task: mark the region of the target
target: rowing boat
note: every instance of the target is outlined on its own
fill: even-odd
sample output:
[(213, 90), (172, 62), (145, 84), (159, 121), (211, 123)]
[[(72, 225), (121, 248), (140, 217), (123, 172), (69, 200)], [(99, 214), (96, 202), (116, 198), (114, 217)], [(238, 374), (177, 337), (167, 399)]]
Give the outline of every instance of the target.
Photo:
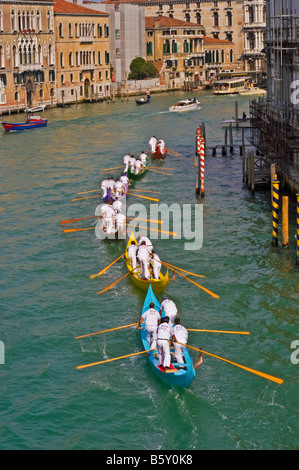
[(155, 151), (156, 152), (151, 152), (152, 159), (162, 159), (166, 158), (167, 154), (167, 149), (165, 148), (161, 151), (160, 147), (157, 147)]
[[(170, 346), (171, 358), (171, 363), (174, 368), (167, 371), (162, 371), (159, 367), (159, 360), (157, 350), (153, 350), (148, 354), (148, 359), (155, 373), (167, 384), (177, 387), (183, 387), (185, 388), (190, 386), (196, 374), (196, 373), (193, 367), (193, 363), (187, 348), (185, 349), (184, 354), (185, 364), (179, 364), (175, 361), (174, 348)], [(160, 311), (160, 304), (155, 295), (150, 284), (143, 306), (142, 314), (149, 309), (150, 302), (153, 302), (156, 310)], [(144, 350), (149, 350), (150, 346), (146, 337), (146, 331), (143, 324), (141, 324), (141, 338)]]
[(129, 166), (128, 171), (127, 173), (129, 178), (130, 179), (139, 179), (144, 176), (147, 170), (148, 165), (148, 161), (144, 167), (141, 172), (137, 173), (132, 172)]
[(5, 130), (9, 132), (27, 130), (35, 128), (43, 127), (47, 126), (48, 120), (40, 117), (41, 116), (32, 116), (25, 122), (17, 123), (3, 122), (2, 124)]
[[(138, 287), (143, 290), (147, 291), (150, 284), (155, 293), (161, 292), (165, 289), (169, 282), (168, 268), (164, 276), (160, 271), (159, 279), (153, 279), (147, 280), (141, 279), (141, 270), (142, 269), (138, 268), (133, 271), (128, 256), (127, 250), (126, 248), (125, 259), (126, 265), (129, 272), (134, 271), (130, 275), (132, 282)], [(132, 232), (127, 244), (127, 249), (130, 245), (133, 240), (137, 246), (137, 241), (135, 237), (133, 232)]]

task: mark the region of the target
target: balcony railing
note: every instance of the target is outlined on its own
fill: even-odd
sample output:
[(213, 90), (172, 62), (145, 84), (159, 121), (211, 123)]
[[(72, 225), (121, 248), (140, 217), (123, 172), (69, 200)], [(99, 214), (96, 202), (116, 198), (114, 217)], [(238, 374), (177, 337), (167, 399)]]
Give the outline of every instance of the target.
[(19, 64), (19, 66), (18, 67), (20, 72), (24, 72), (29, 71), (29, 72), (38, 71), (43, 69), (43, 65), (39, 63), (37, 64)]
[(84, 70), (94, 70), (95, 66), (94, 64), (83, 64), (85, 65), (81, 65), (80, 69), (83, 71)]
[(94, 36), (80, 36), (79, 40), (81, 44), (82, 43), (92, 43), (94, 40)]

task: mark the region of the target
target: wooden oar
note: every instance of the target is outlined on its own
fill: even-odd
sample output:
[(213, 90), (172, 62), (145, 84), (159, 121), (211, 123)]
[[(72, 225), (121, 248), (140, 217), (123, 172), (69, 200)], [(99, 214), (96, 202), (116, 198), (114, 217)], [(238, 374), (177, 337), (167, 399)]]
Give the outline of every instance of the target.
[[(82, 218), (65, 220), (66, 221), (61, 221), (61, 223), (62, 225), (79, 221), (86, 220), (94, 218), (98, 218), (100, 217), (99, 215), (95, 215), (95, 216), (86, 217)], [(131, 217), (133, 218), (127, 218), (127, 220), (133, 220), (144, 221), (152, 223), (162, 224), (163, 222), (163, 221), (147, 219), (138, 219)]]
[(185, 270), (181, 268), (175, 266), (168, 263), (164, 263), (166, 262), (162, 263), (163, 264), (168, 267), (173, 268), (175, 268), (190, 275), (192, 275), (198, 277), (205, 278), (206, 276), (193, 273)]
[(123, 254), (119, 256), (116, 260), (111, 263), (106, 267), (100, 271), (100, 272), (96, 274), (90, 275), (91, 280), (92, 279), (103, 274), (104, 273), (113, 265), (126, 254), (124, 252)]
[(171, 154), (178, 157), (181, 157), (181, 153), (180, 155), (179, 153), (172, 150), (168, 148), (166, 150)]
[(248, 335), (250, 334), (250, 332), (234, 331), (227, 331), (215, 330), (197, 329), (188, 329), (187, 327), (187, 331), (202, 332), (219, 333), (237, 334)]
[(80, 198), (72, 199), (71, 202), (85, 199), (99, 197), (99, 195), (94, 195), (96, 196), (89, 196)]
[(93, 192), (99, 192), (102, 190), (100, 189), (95, 189), (97, 190), (93, 190), (85, 191), (77, 193), (77, 194), (81, 195), (82, 194)]
[(170, 176), (172, 176), (172, 174), (166, 172), (150, 169), (148, 167), (148, 171), (150, 171), (163, 174)]
[(160, 191), (156, 191), (144, 190), (130, 189), (131, 193), (132, 191), (136, 192), (135, 191), (141, 192), (150, 193), (160, 194)]
[(108, 332), (113, 331), (130, 327), (138, 325), (138, 322), (137, 322), (130, 324), (113, 328), (111, 329), (104, 330), (97, 332), (92, 333), (79, 336), (75, 337), (75, 339), (79, 339), (84, 338), (90, 336), (97, 335), (99, 334)]
[(162, 166), (164, 167), (151, 167), (147, 169), (152, 169), (156, 170), (161, 168), (163, 170), (171, 170), (176, 171), (176, 169), (174, 168), (169, 168)]
[(129, 192), (126, 194), (131, 195), (137, 197), (146, 199), (151, 200), (157, 202), (159, 202), (159, 199), (155, 198), (151, 198), (146, 196), (139, 195), (132, 193)]
[(110, 288), (111, 288), (124, 278), (130, 274), (137, 269), (141, 267), (140, 266), (136, 266), (135, 268), (130, 271), (113, 283), (109, 286), (103, 290), (99, 292), (95, 293), (98, 295), (108, 290), (110, 290)]
[[(221, 360), (241, 368), (248, 371), (252, 373), (260, 376), (277, 383), (282, 385), (283, 381), (284, 380), (275, 377), (268, 374), (263, 373), (247, 367), (228, 360), (224, 358), (214, 355), (206, 351), (187, 345), (185, 345), (189, 348), (204, 353), (213, 357)], [(180, 344), (184, 344), (179, 342), (178, 342)]]
[(216, 294), (202, 286), (198, 284), (192, 280), (182, 274), (178, 271), (173, 268), (172, 267), (172, 271), (176, 272), (178, 274), (189, 281), (209, 294), (213, 297), (219, 299), (220, 297)]
[(125, 358), (143, 354), (151, 352), (151, 350), (144, 350), (146, 351), (142, 351), (135, 353), (129, 354), (127, 355), (109, 359), (107, 360), (102, 361), (89, 364), (80, 366), (77, 366), (77, 369), (82, 369), (84, 368), (109, 362), (114, 361)]
[(63, 230), (64, 233), (68, 233), (80, 231), (90, 230), (93, 229), (93, 230), (97, 227), (87, 227), (89, 228), (73, 229), (67, 229)]
[(123, 165), (115, 167), (113, 167), (104, 169), (101, 171), (108, 171), (116, 169), (122, 168), (125, 166)]
[[(175, 236), (179, 235), (175, 232), (170, 232), (157, 229), (144, 227), (139, 226), (140, 229), (148, 230), (150, 231), (154, 231), (160, 233), (164, 233), (170, 235)], [(131, 223), (127, 224), (125, 225), (131, 225)]]

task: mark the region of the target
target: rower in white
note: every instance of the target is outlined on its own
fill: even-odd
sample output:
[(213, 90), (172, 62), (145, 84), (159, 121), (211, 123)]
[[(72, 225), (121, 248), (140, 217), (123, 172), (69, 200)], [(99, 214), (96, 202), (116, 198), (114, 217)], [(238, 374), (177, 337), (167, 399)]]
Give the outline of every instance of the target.
[(157, 150), (156, 149), (157, 140), (155, 136), (152, 136), (149, 141), (150, 148), (152, 153), (153, 153)]
[(150, 262), (152, 266), (153, 270), (153, 276), (155, 279), (159, 279), (160, 272), (161, 268), (161, 265), (160, 258), (157, 253), (153, 252), (155, 251), (153, 249), (150, 255)]
[(149, 266), (149, 253), (148, 248), (145, 241), (143, 241), (139, 247), (138, 250), (138, 258), (141, 269), (142, 270), (141, 277), (144, 280), (148, 280), (150, 279)]
[(178, 310), (176, 304), (171, 300), (167, 298), (169, 297), (164, 296), (162, 300), (162, 302), (160, 306), (160, 314), (161, 316), (163, 309), (166, 316), (167, 315), (169, 318), (171, 326), (172, 325), (176, 316), (178, 315)]
[(138, 248), (135, 242), (136, 241), (132, 241), (127, 250), (129, 260), (133, 270), (136, 268), (137, 264), (137, 252)]
[(130, 163), (131, 157), (129, 153), (127, 154), (123, 157), (123, 163), (125, 168), (124, 169), (124, 173), (126, 173), (127, 172), (130, 165)]
[(115, 213), (112, 206), (107, 202), (106, 201), (101, 208), (100, 214), (100, 218), (102, 223), (101, 225), (103, 230), (103, 232), (107, 232), (109, 234), (111, 233), (114, 227), (114, 223)]
[(151, 350), (156, 349), (157, 333), (158, 325), (161, 319), (159, 312), (155, 309), (155, 305), (152, 301), (149, 306), (150, 308), (142, 314), (142, 316), (138, 324), (138, 329), (141, 329), (141, 323), (145, 322), (146, 337), (149, 344)]
[[(176, 318), (175, 320), (175, 324), (172, 329), (172, 336), (174, 344), (174, 349), (176, 361), (179, 363), (184, 363), (184, 359), (183, 355), (185, 350), (188, 338), (188, 332), (185, 328), (180, 322), (180, 318)], [(177, 344), (180, 343), (182, 344)]]

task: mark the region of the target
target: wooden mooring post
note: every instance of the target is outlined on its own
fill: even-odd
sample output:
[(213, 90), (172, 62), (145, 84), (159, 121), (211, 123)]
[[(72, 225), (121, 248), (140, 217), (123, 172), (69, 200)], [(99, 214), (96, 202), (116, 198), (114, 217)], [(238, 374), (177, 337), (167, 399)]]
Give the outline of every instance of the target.
[(299, 264), (299, 195), (297, 192), (296, 197), (297, 201), (296, 210), (296, 264)]

